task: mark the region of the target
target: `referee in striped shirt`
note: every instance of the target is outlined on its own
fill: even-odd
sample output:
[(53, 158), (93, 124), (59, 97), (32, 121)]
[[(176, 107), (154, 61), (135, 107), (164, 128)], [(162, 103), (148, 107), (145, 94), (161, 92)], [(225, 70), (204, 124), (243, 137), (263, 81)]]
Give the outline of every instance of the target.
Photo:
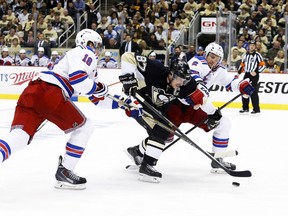
[[(252, 105), (254, 110), (250, 113), (253, 114), (260, 114), (259, 100), (258, 91), (258, 87), (259, 75), (265, 68), (265, 63), (260, 53), (256, 51), (256, 41), (254, 40), (250, 40), (248, 50), (244, 57), (239, 68), (238, 73), (240, 76), (241, 72), (245, 72), (244, 78), (243, 79), (249, 78), (251, 82), (251, 84), (255, 89), (251, 96)], [(249, 97), (242, 97), (242, 110), (239, 110), (240, 114), (248, 114), (249, 112)]]

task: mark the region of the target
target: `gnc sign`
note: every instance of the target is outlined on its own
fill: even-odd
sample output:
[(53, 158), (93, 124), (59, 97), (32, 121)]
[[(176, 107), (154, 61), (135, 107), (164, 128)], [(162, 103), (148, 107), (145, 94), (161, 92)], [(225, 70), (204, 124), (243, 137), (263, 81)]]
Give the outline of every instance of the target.
[(210, 34), (212, 33), (216, 33), (216, 17), (202, 17), (201, 20), (201, 31), (202, 33), (206, 33)]

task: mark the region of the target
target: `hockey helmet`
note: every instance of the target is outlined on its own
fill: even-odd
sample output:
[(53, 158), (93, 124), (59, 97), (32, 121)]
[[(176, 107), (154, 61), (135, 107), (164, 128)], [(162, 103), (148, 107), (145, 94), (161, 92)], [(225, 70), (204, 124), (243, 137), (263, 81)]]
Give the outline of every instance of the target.
[(87, 44), (89, 41), (93, 43), (95, 48), (97, 48), (102, 45), (102, 39), (100, 35), (96, 32), (91, 29), (84, 29), (77, 33), (75, 41), (76, 45), (76, 46), (81, 45), (87, 46)]
[(219, 63), (221, 63), (223, 59), (224, 55), (223, 48), (218, 44), (214, 42), (213, 42), (209, 44), (208, 44), (205, 49), (205, 55), (207, 56), (211, 53), (212, 53), (220, 57)]
[(191, 75), (189, 67), (186, 61), (182, 60), (177, 60), (172, 62), (170, 67), (170, 71), (173, 72), (173, 76), (177, 76), (188, 81), (191, 79)]

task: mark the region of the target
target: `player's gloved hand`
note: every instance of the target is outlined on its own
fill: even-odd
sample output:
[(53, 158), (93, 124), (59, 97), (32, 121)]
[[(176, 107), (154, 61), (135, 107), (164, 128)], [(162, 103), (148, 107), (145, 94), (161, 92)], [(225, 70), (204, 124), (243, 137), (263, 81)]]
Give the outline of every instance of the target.
[(100, 100), (104, 100), (104, 98), (108, 93), (108, 86), (105, 84), (101, 82), (97, 82), (97, 86), (96, 90), (93, 94), (93, 96), (94, 96)]
[(124, 106), (122, 106), (119, 108), (125, 109), (126, 114), (128, 117), (132, 117), (136, 119), (142, 116), (143, 112), (143, 108), (141, 104), (135, 99), (131, 97), (127, 97), (129, 98), (126, 98), (124, 102), (128, 107)]
[(205, 122), (205, 123), (208, 127), (209, 130), (211, 130), (218, 126), (220, 124), (220, 120), (222, 117), (222, 115), (220, 109), (217, 109), (214, 114), (210, 115), (208, 115), (208, 117), (206, 121)]
[(134, 73), (132, 74), (127, 73), (127, 74), (119, 76), (119, 79), (123, 86), (122, 91), (128, 96), (135, 96), (137, 90), (138, 84), (138, 82), (136, 78), (135, 77)]
[(186, 102), (190, 105), (194, 107), (194, 109), (197, 109), (206, 102), (209, 96), (209, 91), (205, 85), (201, 83), (200, 82), (197, 86), (197, 89), (191, 94), (187, 97), (185, 99)]
[(243, 96), (247, 95), (251, 96), (255, 89), (254, 88), (251, 84), (250, 85), (249, 79), (244, 79), (246, 80), (242, 80), (239, 84), (239, 90)]

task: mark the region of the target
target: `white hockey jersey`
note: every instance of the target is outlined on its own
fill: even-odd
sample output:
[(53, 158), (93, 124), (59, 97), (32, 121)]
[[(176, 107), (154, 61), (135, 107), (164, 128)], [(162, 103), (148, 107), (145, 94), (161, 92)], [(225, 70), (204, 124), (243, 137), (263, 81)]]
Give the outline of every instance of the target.
[(14, 63), (14, 59), (10, 56), (2, 57), (2, 55), (0, 55), (0, 65), (13, 65)]
[(111, 58), (110, 59), (107, 63), (105, 60), (105, 58), (101, 58), (103, 59), (100, 59), (98, 64), (100, 68), (117, 68), (117, 61), (115, 59)]
[(35, 66), (46, 67), (47, 67), (47, 66), (49, 62), (49, 58), (46, 56), (39, 57), (38, 55), (33, 55), (31, 59), (31, 65)]
[(27, 57), (26, 57), (23, 59), (22, 60), (18, 54), (15, 59), (15, 65), (18, 66), (29, 66), (31, 63), (31, 59)]
[(213, 70), (210, 69), (206, 60), (203, 56), (195, 56), (188, 61), (188, 64), (191, 71), (192, 75), (196, 81), (203, 81), (207, 88), (209, 89), (213, 84), (217, 84), (225, 87), (227, 91), (234, 91), (239, 92), (239, 88), (238, 87), (239, 83), (241, 80), (237, 78), (236, 79), (234, 74), (228, 72), (226, 67), (220, 64), (218, 67)]

